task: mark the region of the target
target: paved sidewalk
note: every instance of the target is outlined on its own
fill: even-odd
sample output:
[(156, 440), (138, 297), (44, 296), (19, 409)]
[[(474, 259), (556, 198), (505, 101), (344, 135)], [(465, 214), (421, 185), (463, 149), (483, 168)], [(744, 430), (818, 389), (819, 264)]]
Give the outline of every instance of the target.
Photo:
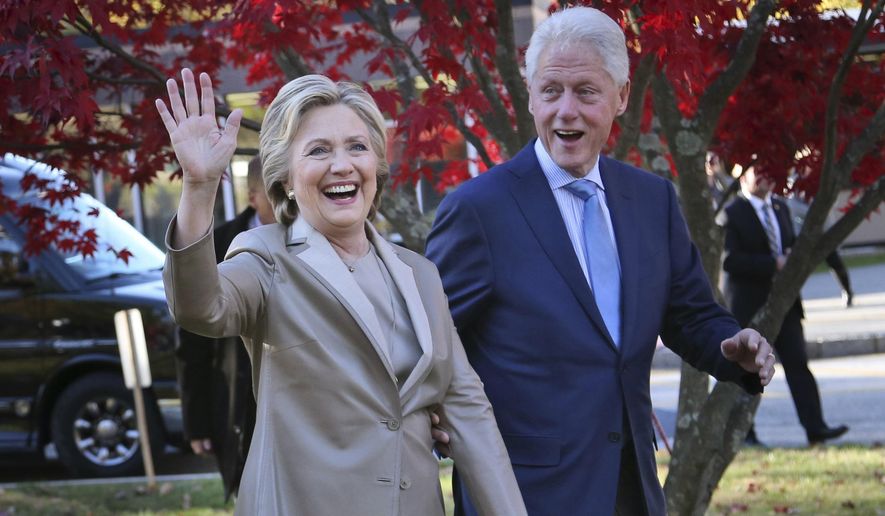
[[(803, 303), (806, 315), (804, 325), (810, 359), (839, 357), (880, 353), (885, 353), (885, 263), (849, 269), (854, 294), (854, 306), (846, 308), (842, 299), (839, 284), (828, 271), (811, 275), (802, 290)], [(681, 363), (680, 358), (666, 348), (661, 348), (656, 353), (653, 364), (654, 368), (679, 368)]]
[[(824, 416), (827, 423), (833, 426), (844, 424), (850, 426), (850, 431), (842, 437), (827, 444), (854, 444), (865, 446), (881, 446), (885, 441), (885, 374), (885, 354), (866, 355), (812, 360), (809, 364), (819, 387)], [(800, 426), (782, 368), (779, 363), (773, 381), (765, 390), (755, 420), (757, 433), (760, 440), (770, 446), (799, 448), (808, 446), (804, 429)], [(656, 369), (651, 376), (651, 394), (654, 411), (670, 439), (674, 437), (679, 393), (680, 370), (676, 369)]]

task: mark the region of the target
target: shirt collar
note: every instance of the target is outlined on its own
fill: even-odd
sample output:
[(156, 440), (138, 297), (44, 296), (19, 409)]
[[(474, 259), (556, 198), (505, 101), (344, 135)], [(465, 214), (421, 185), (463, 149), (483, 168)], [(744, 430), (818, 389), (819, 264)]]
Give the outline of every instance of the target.
[[(576, 180), (572, 175), (557, 165), (544, 147), (540, 139), (536, 139), (534, 146), (535, 153), (544, 174), (552, 190), (562, 188)], [(605, 191), (601, 176), (599, 169), (599, 156), (591, 169), (582, 179), (591, 181), (596, 184), (598, 188)]]
[(248, 229), (253, 229), (258, 227), (262, 225), (262, 224), (258, 215), (257, 210), (249, 220), (248, 227)]
[(760, 210), (767, 206), (772, 206), (771, 193), (766, 194), (764, 198), (760, 198), (752, 194), (745, 190), (742, 191), (744, 195), (755, 209)]

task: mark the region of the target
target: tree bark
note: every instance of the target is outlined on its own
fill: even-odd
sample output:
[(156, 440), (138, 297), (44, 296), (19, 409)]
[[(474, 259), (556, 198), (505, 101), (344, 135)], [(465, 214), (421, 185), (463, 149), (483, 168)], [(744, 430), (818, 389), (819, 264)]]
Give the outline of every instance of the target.
[[(749, 396), (736, 386), (720, 381), (706, 397), (706, 378), (684, 367), (677, 420), (676, 444), (665, 486), (669, 513), (673, 514), (700, 515), (706, 512), (714, 490), (725, 470), (739, 450), (759, 403), (759, 396)], [(852, 171), (863, 155), (873, 150), (885, 131), (885, 115), (881, 106), (865, 129), (853, 140), (840, 158), (835, 157), (835, 145), (826, 145), (821, 185), (785, 267), (775, 276), (769, 298), (754, 317), (750, 325), (773, 340), (787, 312), (795, 301), (803, 284), (817, 264), (828, 254), (874, 209), (885, 200), (885, 179), (881, 178), (865, 192), (853, 208), (825, 233), (822, 227), (841, 187), (848, 183)], [(706, 189), (705, 181), (700, 180), (703, 164), (699, 157), (685, 151), (693, 149), (692, 136), (701, 141), (705, 150), (722, 108), (721, 103), (742, 80), (753, 62), (742, 58), (742, 63), (728, 69), (744, 71), (729, 74), (733, 83), (717, 80), (711, 91), (714, 99), (701, 98), (698, 114), (703, 120), (676, 119), (672, 93), (662, 76), (653, 83), (656, 111), (662, 117), (664, 130), (671, 147), (678, 169), (684, 211), (692, 234), (702, 253), (704, 265), (715, 286), (722, 238), (716, 244), (711, 205), (701, 189)], [(835, 122), (844, 71), (853, 60), (860, 37), (854, 37), (842, 60), (844, 65), (834, 79), (828, 101), (826, 137), (828, 143), (835, 141)], [(761, 17), (750, 15), (747, 34), (760, 34), (749, 25), (766, 22)], [(854, 30), (862, 32), (870, 29), (862, 13)], [(884, 0), (879, 0), (872, 10), (873, 17), (881, 13)], [(758, 48), (742, 41), (738, 48)]]

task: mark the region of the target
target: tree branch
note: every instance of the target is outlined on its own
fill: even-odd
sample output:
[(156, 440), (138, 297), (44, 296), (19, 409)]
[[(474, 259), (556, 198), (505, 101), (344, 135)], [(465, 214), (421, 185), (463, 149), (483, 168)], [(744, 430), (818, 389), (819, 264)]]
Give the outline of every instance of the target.
[(651, 81), (652, 92), (653, 96), (654, 110), (658, 116), (665, 134), (670, 144), (682, 126), (683, 117), (678, 107), (678, 103), (675, 92), (668, 78), (664, 74), (662, 69), (653, 74)]
[(131, 66), (148, 74), (161, 86), (165, 83), (166, 78), (164, 73), (155, 67), (135, 57), (116, 44), (108, 40), (101, 35), (82, 14), (78, 14), (75, 21), (70, 24), (97, 43), (100, 47), (104, 48), (125, 61)]
[(645, 54), (641, 58), (634, 71), (627, 111), (618, 119), (621, 131), (612, 154), (614, 158), (623, 161), (630, 149), (636, 145), (639, 136), (641, 123), (645, 105), (645, 97), (654, 72), (655, 60), (653, 54)]
[(528, 111), (529, 97), (525, 81), (519, 69), (519, 55), (515, 44), (514, 25), (512, 11), (512, 2), (508, 0), (495, 0), (495, 6), (498, 22), (498, 30), (496, 34), (497, 46), (496, 44), (495, 62), (503, 83), (510, 96), (511, 101), (516, 118), (517, 129), (520, 146), (524, 145), (536, 135), (533, 119)]
[(726, 68), (710, 85), (699, 100), (697, 113), (698, 129), (703, 141), (708, 142), (714, 132), (722, 111), (729, 97), (743, 80), (754, 64), (761, 38), (765, 34), (768, 20), (776, 6), (776, 0), (759, 0), (753, 7), (748, 16), (746, 28), (741, 37), (734, 52), (734, 56)]
[[(74, 22), (69, 23), (79, 31), (93, 40), (97, 44), (122, 59), (131, 66), (148, 74), (153, 80), (145, 80), (138, 83), (145, 86), (154, 85), (159, 88), (164, 88), (167, 78), (161, 70), (142, 60), (137, 58), (118, 45), (104, 38), (90, 23), (83, 15), (79, 14)], [(217, 114), (226, 117), (230, 115), (231, 109), (216, 96)], [(256, 131), (260, 131), (261, 124), (245, 118), (241, 122), (241, 127)], [(126, 81), (135, 81), (133, 78)]]
[[(399, 49), (409, 60), (412, 66), (429, 86), (435, 82), (429, 72), (414, 52), (412, 48), (399, 38), (395, 34), (386, 15), (386, 3), (382, 0), (375, 0), (375, 5), (385, 14), (380, 16), (381, 23), (371, 17), (363, 10), (356, 10), (357, 14), (380, 34), (395, 48)], [(454, 123), (466, 140), (474, 146), (487, 167), (494, 166), (494, 162), (488, 154), (480, 138), (468, 128), (464, 120), (460, 117), (454, 104), (447, 100), (444, 105)]]
[(64, 150), (70, 150), (75, 149), (79, 151), (103, 151), (120, 152), (134, 150), (140, 148), (142, 144), (141, 140), (125, 144), (111, 144), (85, 143), (81, 141), (60, 141), (60, 142), (49, 144), (36, 144), (20, 142), (4, 142), (1, 147), (6, 150), (29, 152)]
[(99, 75), (86, 70), (86, 75), (92, 80), (101, 83), (129, 86), (157, 86), (157, 82), (155, 80), (147, 79), (136, 79), (116, 78)]
[[(863, 40), (885, 6), (885, 0), (878, 0), (876, 5), (870, 12), (866, 3), (862, 2), (862, 7), (847, 47), (832, 80), (827, 101), (827, 106), (825, 114), (824, 155), (820, 181), (822, 186), (829, 185), (837, 186), (840, 182), (839, 172), (846, 169), (837, 170), (834, 166), (836, 157), (837, 133), (837, 120), (842, 90), (845, 79)], [(876, 116), (880, 116), (882, 109), (881, 105)], [(846, 178), (841, 182), (848, 182)]]

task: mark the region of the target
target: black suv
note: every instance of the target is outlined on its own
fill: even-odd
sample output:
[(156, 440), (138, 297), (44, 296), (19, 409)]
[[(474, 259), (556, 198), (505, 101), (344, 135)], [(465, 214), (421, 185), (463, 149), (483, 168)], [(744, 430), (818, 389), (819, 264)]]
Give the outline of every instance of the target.
[[(138, 308), (142, 311), (153, 382), (145, 397), (153, 454), (162, 454), (166, 444), (177, 444), (180, 435), (165, 423), (160, 400), (177, 400), (174, 356), (176, 329), (168, 313), (160, 275), (165, 255), (130, 225), (88, 194), (51, 206), (37, 190), (22, 190), (21, 179), (27, 174), (61, 185), (61, 175), (42, 164), (7, 154), (0, 159), (0, 178), (4, 194), (18, 202), (40, 207), (67, 220), (80, 220), (82, 231), (93, 227), (98, 235), (98, 248), (90, 258), (53, 247), (33, 257), (24, 253), (25, 230), (14, 213), (0, 210), (0, 452), (28, 450), (43, 452), (51, 442), (61, 462), (76, 476), (117, 476), (143, 473), (142, 458), (132, 393), (124, 387), (113, 318), (118, 309)], [(127, 264), (111, 251), (125, 249), (133, 253)]]

